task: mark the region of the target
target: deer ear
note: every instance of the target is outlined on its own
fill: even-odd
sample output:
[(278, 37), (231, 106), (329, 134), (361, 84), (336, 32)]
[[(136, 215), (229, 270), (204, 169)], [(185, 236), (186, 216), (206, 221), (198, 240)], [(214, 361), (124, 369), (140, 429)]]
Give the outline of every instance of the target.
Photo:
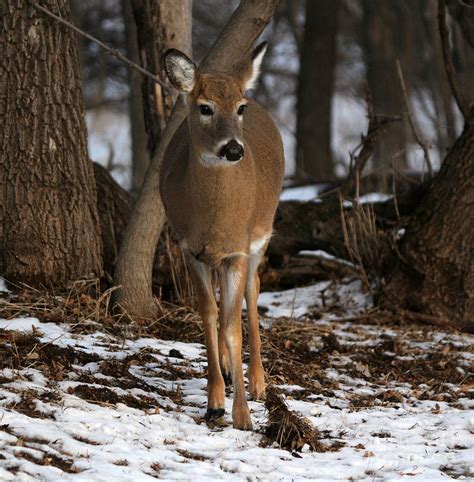
[(244, 90), (253, 89), (256, 85), (256, 83), (260, 74), (260, 70), (262, 61), (267, 48), (268, 42), (264, 41), (256, 47), (253, 51), (251, 55), (251, 62), (249, 74), (248, 78), (244, 81)]
[(179, 91), (188, 93), (192, 91), (195, 84), (197, 67), (185, 54), (175, 49), (169, 49), (164, 56), (164, 64), (166, 73), (172, 85)]

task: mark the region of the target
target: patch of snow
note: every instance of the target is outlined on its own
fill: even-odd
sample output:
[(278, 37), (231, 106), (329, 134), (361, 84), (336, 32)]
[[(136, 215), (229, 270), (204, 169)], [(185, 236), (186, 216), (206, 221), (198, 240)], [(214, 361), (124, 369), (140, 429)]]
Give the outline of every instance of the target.
[(10, 291), (7, 287), (5, 280), (1, 277), (0, 278), (0, 292), (9, 293)]
[(298, 253), (298, 255), (303, 256), (313, 257), (336, 261), (337, 263), (356, 268), (354, 264), (346, 260), (342, 259), (330, 254), (325, 251), (321, 250), (303, 250)]
[[(379, 193), (373, 192), (375, 193), (368, 193), (364, 195), (360, 196), (358, 200), (359, 204), (385, 202), (393, 198), (393, 196), (385, 193)], [(352, 207), (353, 203), (346, 200), (342, 202), (344, 207)]]
[[(336, 286), (332, 281), (323, 281), (310, 286), (303, 287), (277, 292), (264, 292), (260, 294), (258, 301), (258, 305), (266, 310), (265, 316), (277, 318), (281, 317), (298, 318), (304, 317), (316, 310), (321, 310), (336, 303), (346, 307), (346, 316), (350, 316), (365, 309), (370, 308), (373, 303), (371, 296), (362, 292), (360, 280), (351, 280)], [(331, 314), (326, 319), (335, 319), (337, 315)]]
[(314, 201), (319, 202), (316, 198), (327, 186), (327, 184), (318, 184), (314, 185), (310, 185), (306, 186), (285, 188), (282, 192), (280, 197), (280, 201)]

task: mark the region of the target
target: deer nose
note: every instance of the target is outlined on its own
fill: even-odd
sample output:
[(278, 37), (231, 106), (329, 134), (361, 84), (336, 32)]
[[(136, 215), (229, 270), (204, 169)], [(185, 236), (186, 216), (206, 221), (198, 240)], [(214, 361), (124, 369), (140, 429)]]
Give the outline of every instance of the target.
[(243, 156), (243, 151), (244, 153), (243, 147), (239, 142), (234, 139), (232, 139), (223, 147), (221, 151), (221, 155), (229, 161), (234, 162), (239, 161)]

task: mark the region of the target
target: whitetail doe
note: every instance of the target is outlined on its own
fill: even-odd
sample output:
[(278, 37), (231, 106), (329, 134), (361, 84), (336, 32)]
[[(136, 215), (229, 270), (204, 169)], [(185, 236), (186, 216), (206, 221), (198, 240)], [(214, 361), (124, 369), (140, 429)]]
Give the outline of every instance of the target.
[[(186, 96), (189, 112), (187, 118), (176, 131), (165, 154), (162, 165), (160, 191), (168, 220), (180, 238), (181, 245), (187, 256), (205, 331), (208, 363), (208, 398), (207, 419), (216, 419), (224, 414), (225, 382), (233, 382), (234, 394), (232, 414), (234, 427), (240, 429), (252, 429), (252, 423), (246, 398), (242, 365), (242, 339), (241, 316), (243, 299), (245, 295), (249, 325), (250, 361), (249, 374), (249, 389), (252, 400), (265, 397), (265, 378), (260, 352), (260, 341), (257, 302), (260, 286), (257, 270), (271, 237), (273, 220), (282, 186), (284, 163), (283, 147), (279, 132), (269, 114), (258, 103), (243, 94), (256, 83), (267, 42), (260, 45), (230, 73), (202, 73), (185, 54), (173, 49), (166, 53), (164, 59), (166, 71), (172, 85)], [(220, 291), (219, 313), (212, 284), (212, 269), (218, 272)]]

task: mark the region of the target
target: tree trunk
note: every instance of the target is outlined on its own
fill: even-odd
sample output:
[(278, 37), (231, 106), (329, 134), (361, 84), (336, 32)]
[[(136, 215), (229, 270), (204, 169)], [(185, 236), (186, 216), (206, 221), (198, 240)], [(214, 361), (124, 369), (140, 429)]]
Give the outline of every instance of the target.
[[(3, 23), (0, 32), (0, 49), (2, 56), (0, 67), (0, 139), (1, 191), (0, 212), (1, 229), (0, 270), (9, 281), (27, 283), (31, 285), (62, 285), (79, 278), (101, 275), (101, 255), (100, 229), (97, 211), (96, 190), (92, 166), (87, 153), (87, 138), (80, 79), (78, 53), (75, 35), (72, 31), (43, 15), (22, 0), (7, 0), (0, 3), (0, 17)], [(61, 17), (71, 20), (69, 4), (66, 0), (44, 0), (42, 4)]]
[(334, 176), (334, 168), (331, 150), (331, 107), (334, 83), (336, 60), (336, 43), (338, 23), (339, 0), (322, 0), (318, 1), (306, 0), (306, 19), (298, 83), (297, 136), (297, 150), (296, 154), (297, 170), (297, 177), (303, 179), (310, 179), (317, 182), (326, 182), (332, 180)]
[(463, 132), (449, 152), (437, 176), (433, 179), (431, 187), (410, 222), (400, 247), (401, 258), (384, 291), (386, 304), (445, 319), (458, 320), (471, 320), (474, 325), (474, 223), (473, 219), (474, 205), (474, 109), (472, 109), (470, 120), (466, 125)]
[[(408, 46), (408, 42), (403, 42), (408, 28), (406, 24), (409, 20), (404, 14), (397, 0), (363, 0), (364, 19), (363, 30), (364, 39), (363, 43), (365, 56), (367, 82), (373, 101), (375, 114), (390, 116), (400, 115), (405, 110), (403, 95), (398, 78), (396, 67), (397, 58), (401, 60), (407, 85), (410, 85), (410, 70), (405, 60), (407, 52), (403, 50), (402, 45)], [(389, 127), (386, 131), (381, 134), (372, 159), (375, 167), (390, 166), (392, 162), (399, 168), (405, 168), (407, 164), (405, 151), (407, 146), (406, 126), (403, 122)]]
[[(142, 81), (142, 75), (134, 69), (128, 68), (129, 84), (129, 110), (130, 126), (132, 146), (131, 171), (132, 176), (131, 183), (131, 191), (135, 194), (137, 194), (143, 183), (149, 164), (149, 155), (147, 149), (147, 135), (144, 118), (143, 104), (141, 87)], [(126, 37), (126, 48), (128, 57), (136, 63), (140, 63), (140, 59), (137, 42), (137, 34), (135, 21), (130, 3), (130, 0), (122, 0), (122, 9), (125, 27)]]
[[(159, 169), (164, 152), (175, 130), (185, 118), (187, 113), (184, 101), (180, 98), (162, 136), (160, 144), (153, 158), (124, 237), (119, 255), (115, 276), (115, 283), (121, 288), (116, 291), (116, 303), (131, 315), (147, 318), (154, 316), (157, 311), (157, 306), (153, 298), (152, 287), (152, 267), (156, 247), (165, 218), (163, 208), (159, 194)], [(280, 0), (257, 1), (253, 0), (242, 0), (226, 27), (202, 63), (201, 68), (205, 70), (214, 69), (224, 71), (231, 70), (236, 60), (249, 53), (259, 35), (270, 21)]]
[(112, 177), (105, 167), (97, 163), (93, 163), (94, 175), (97, 188), (97, 199), (98, 213), (100, 221), (103, 252), (103, 264), (106, 277), (111, 279), (113, 274), (121, 241), (133, 208), (133, 200), (132, 195), (120, 186)]
[[(192, 0), (162, 0), (158, 2), (151, 0), (132, 0), (133, 14), (135, 18), (139, 57), (142, 66), (153, 73), (158, 75), (162, 80), (166, 80), (166, 75), (161, 60), (164, 53), (170, 48), (175, 48), (182, 51), (192, 57)], [(148, 148), (151, 159), (155, 154), (157, 147), (161, 140), (163, 130), (171, 114), (171, 108), (177, 95), (171, 91), (164, 92), (160, 85), (154, 82), (149, 77), (143, 77), (142, 82), (143, 105), (145, 116), (145, 123), (148, 136)]]

